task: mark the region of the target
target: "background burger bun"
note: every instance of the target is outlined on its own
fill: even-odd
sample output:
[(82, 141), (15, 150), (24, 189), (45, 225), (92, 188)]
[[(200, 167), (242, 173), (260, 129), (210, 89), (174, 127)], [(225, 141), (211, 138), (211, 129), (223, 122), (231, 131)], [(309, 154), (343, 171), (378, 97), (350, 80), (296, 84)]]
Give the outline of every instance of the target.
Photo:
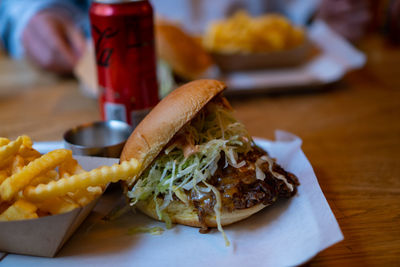
[(177, 25), (162, 19), (158, 19), (155, 24), (156, 49), (158, 57), (166, 61), (177, 75), (187, 80), (192, 80), (204, 77), (204, 75), (210, 67), (214, 64), (212, 58), (202, 45), (191, 36), (186, 33)]
[[(193, 119), (200, 110), (212, 99), (226, 88), (225, 84), (219, 81), (213, 80), (198, 80), (186, 84), (173, 91), (156, 106), (143, 120), (136, 128), (127, 141), (121, 154), (121, 161), (128, 160), (131, 158), (137, 158), (142, 164), (142, 171), (146, 169), (173, 137), (186, 123)], [(172, 201), (166, 209), (173, 223), (177, 223), (197, 227), (201, 227), (198, 217), (193, 205), (188, 204), (178, 201)], [(221, 221), (222, 225), (227, 225), (244, 219), (264, 208), (265, 205), (260, 204), (248, 209), (236, 210), (233, 212), (222, 212), (221, 217)], [(151, 198), (148, 202), (143, 201), (136, 204), (139, 210), (153, 218), (158, 219), (155, 209), (155, 204)], [(215, 216), (209, 216), (205, 218), (207, 226), (216, 227), (216, 220)], [(134, 181), (132, 180), (122, 184), (125, 193), (128, 191), (129, 187)]]

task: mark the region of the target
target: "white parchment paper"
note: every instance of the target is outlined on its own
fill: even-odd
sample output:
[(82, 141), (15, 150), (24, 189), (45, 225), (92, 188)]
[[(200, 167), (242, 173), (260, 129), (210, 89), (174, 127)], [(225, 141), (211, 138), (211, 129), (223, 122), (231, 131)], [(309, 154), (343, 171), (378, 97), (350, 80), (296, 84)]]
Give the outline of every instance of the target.
[[(322, 250), (342, 240), (343, 236), (335, 218), (319, 186), (311, 165), (301, 150), (301, 139), (286, 132), (278, 131), (274, 142), (256, 138), (257, 143), (275, 157), (280, 165), (297, 176), (301, 184), (295, 197), (289, 200), (283, 200), (243, 221), (224, 228), (231, 243), (231, 247), (226, 247), (222, 236), (217, 230), (207, 234), (199, 234), (197, 228), (177, 225), (158, 236), (147, 234), (128, 235), (129, 228), (140, 226), (152, 227), (157, 226), (165, 227), (163, 223), (154, 221), (139, 213), (129, 212), (115, 220), (107, 222), (99, 220), (123, 199), (117, 194), (105, 194), (90, 216), (54, 259), (9, 254), (0, 263), (12, 266), (74, 266), (78, 265), (101, 266), (256, 266), (292, 266), (306, 262)], [(88, 162), (81, 162), (84, 166)]]

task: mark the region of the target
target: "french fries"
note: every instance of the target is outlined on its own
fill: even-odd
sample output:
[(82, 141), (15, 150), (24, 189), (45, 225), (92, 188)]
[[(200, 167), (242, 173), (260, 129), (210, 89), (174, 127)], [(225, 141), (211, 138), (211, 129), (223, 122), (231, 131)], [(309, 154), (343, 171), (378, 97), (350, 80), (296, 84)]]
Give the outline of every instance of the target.
[(14, 141), (0, 137), (0, 221), (31, 219), (68, 212), (72, 210), (86, 205), (102, 194), (108, 183), (128, 179), (136, 175), (140, 167), (138, 161), (134, 159), (117, 164), (110, 167), (106, 166), (86, 172), (72, 156), (72, 151), (64, 149), (58, 149), (42, 155), (32, 147), (32, 140), (27, 136), (20, 136)]
[(9, 176), (9, 171), (5, 170), (0, 170), (0, 186), (4, 180)]
[(57, 181), (52, 181), (47, 184), (41, 184), (35, 187), (29, 185), (24, 191), (24, 197), (33, 201), (40, 201), (47, 198), (61, 196), (74, 191), (92, 186), (103, 185), (103, 186), (110, 182), (116, 182), (120, 180), (126, 180), (135, 175), (139, 167), (139, 162), (135, 159), (130, 159), (132, 160), (122, 162), (121, 164), (115, 164), (110, 167), (106, 166), (87, 172), (80, 173), (67, 178), (62, 178)]
[(21, 145), (23, 140), (22, 137), (18, 137), (17, 140), (8, 143), (8, 144), (0, 146), (0, 167), (1, 167), (5, 165), (12, 159), (11, 157), (17, 153)]
[(0, 137), (0, 147), (8, 144), (10, 141), (8, 138)]
[(24, 200), (18, 200), (1, 214), (0, 215), (0, 221), (18, 220), (38, 218), (38, 216), (36, 212), (37, 211), (37, 207), (33, 204)]
[(37, 205), (41, 211), (47, 212), (53, 215), (68, 212), (76, 208), (80, 207), (80, 205), (76, 203), (71, 199), (64, 197), (57, 197), (55, 198), (51, 198), (43, 201), (38, 204)]
[(60, 149), (58, 150), (54, 150), (31, 162), (19, 172), (16, 173), (6, 179), (0, 186), (0, 198), (5, 201), (9, 201), (13, 199), (18, 192), (28, 185), (31, 180), (42, 173), (52, 169), (56, 167), (66, 160), (72, 157), (72, 151), (64, 149)]
[(225, 53), (261, 53), (287, 50), (298, 46), (304, 42), (305, 38), (305, 34), (302, 28), (292, 25), (288, 19), (280, 15), (274, 14), (269, 14), (258, 17), (251, 17), (244, 11), (239, 11), (226, 20), (216, 21), (210, 24), (203, 38), (203, 43), (206, 48), (212, 52)]
[(92, 201), (103, 192), (103, 188), (101, 186), (98, 186), (94, 187), (89, 187), (86, 189), (80, 189), (73, 193), (69, 192), (67, 193), (67, 197), (68, 196), (81, 206), (85, 206), (86, 205)]
[(40, 175), (34, 178), (30, 183), (30, 185), (35, 186), (39, 185), (40, 184), (46, 184), (53, 180), (58, 180), (60, 176), (59, 177), (59, 173), (55, 170), (52, 170), (42, 175)]

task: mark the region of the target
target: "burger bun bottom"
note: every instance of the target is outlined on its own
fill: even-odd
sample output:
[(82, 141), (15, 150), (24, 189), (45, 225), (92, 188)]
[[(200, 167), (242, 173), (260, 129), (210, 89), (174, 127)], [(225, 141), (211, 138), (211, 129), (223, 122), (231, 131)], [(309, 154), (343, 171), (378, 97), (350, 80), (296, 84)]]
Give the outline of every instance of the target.
[[(183, 203), (182, 201), (175, 201), (171, 201), (165, 210), (168, 214), (170, 218), (172, 223), (181, 224), (194, 227), (203, 227), (199, 220), (197, 212), (193, 205)], [(221, 225), (224, 226), (240, 221), (246, 218), (259, 211), (267, 206), (261, 203), (250, 208), (235, 210), (231, 212), (225, 211), (221, 211)], [(156, 208), (155, 201), (151, 198), (147, 201), (141, 201), (136, 204), (136, 207), (142, 212), (153, 219), (160, 220), (156, 212)], [(209, 215), (205, 217), (205, 224), (209, 227), (217, 227), (216, 215)]]

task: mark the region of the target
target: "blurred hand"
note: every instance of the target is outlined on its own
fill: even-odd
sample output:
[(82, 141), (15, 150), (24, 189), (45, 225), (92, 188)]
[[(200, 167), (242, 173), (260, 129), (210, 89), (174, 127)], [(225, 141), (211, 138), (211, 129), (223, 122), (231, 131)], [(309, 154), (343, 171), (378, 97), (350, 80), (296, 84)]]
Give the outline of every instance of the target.
[(31, 19), (24, 30), (22, 36), (22, 42), (29, 59), (42, 68), (62, 74), (71, 73), (74, 66), (77, 62), (85, 47), (86, 42), (85, 38), (81, 32), (71, 20), (64, 14), (56, 9), (52, 10), (48, 9), (40, 12)]
[(317, 13), (317, 17), (323, 20), (335, 31), (347, 39), (351, 41), (355, 41), (361, 38), (365, 33), (368, 24), (371, 18), (369, 7), (368, 0), (322, 0), (321, 4)]

